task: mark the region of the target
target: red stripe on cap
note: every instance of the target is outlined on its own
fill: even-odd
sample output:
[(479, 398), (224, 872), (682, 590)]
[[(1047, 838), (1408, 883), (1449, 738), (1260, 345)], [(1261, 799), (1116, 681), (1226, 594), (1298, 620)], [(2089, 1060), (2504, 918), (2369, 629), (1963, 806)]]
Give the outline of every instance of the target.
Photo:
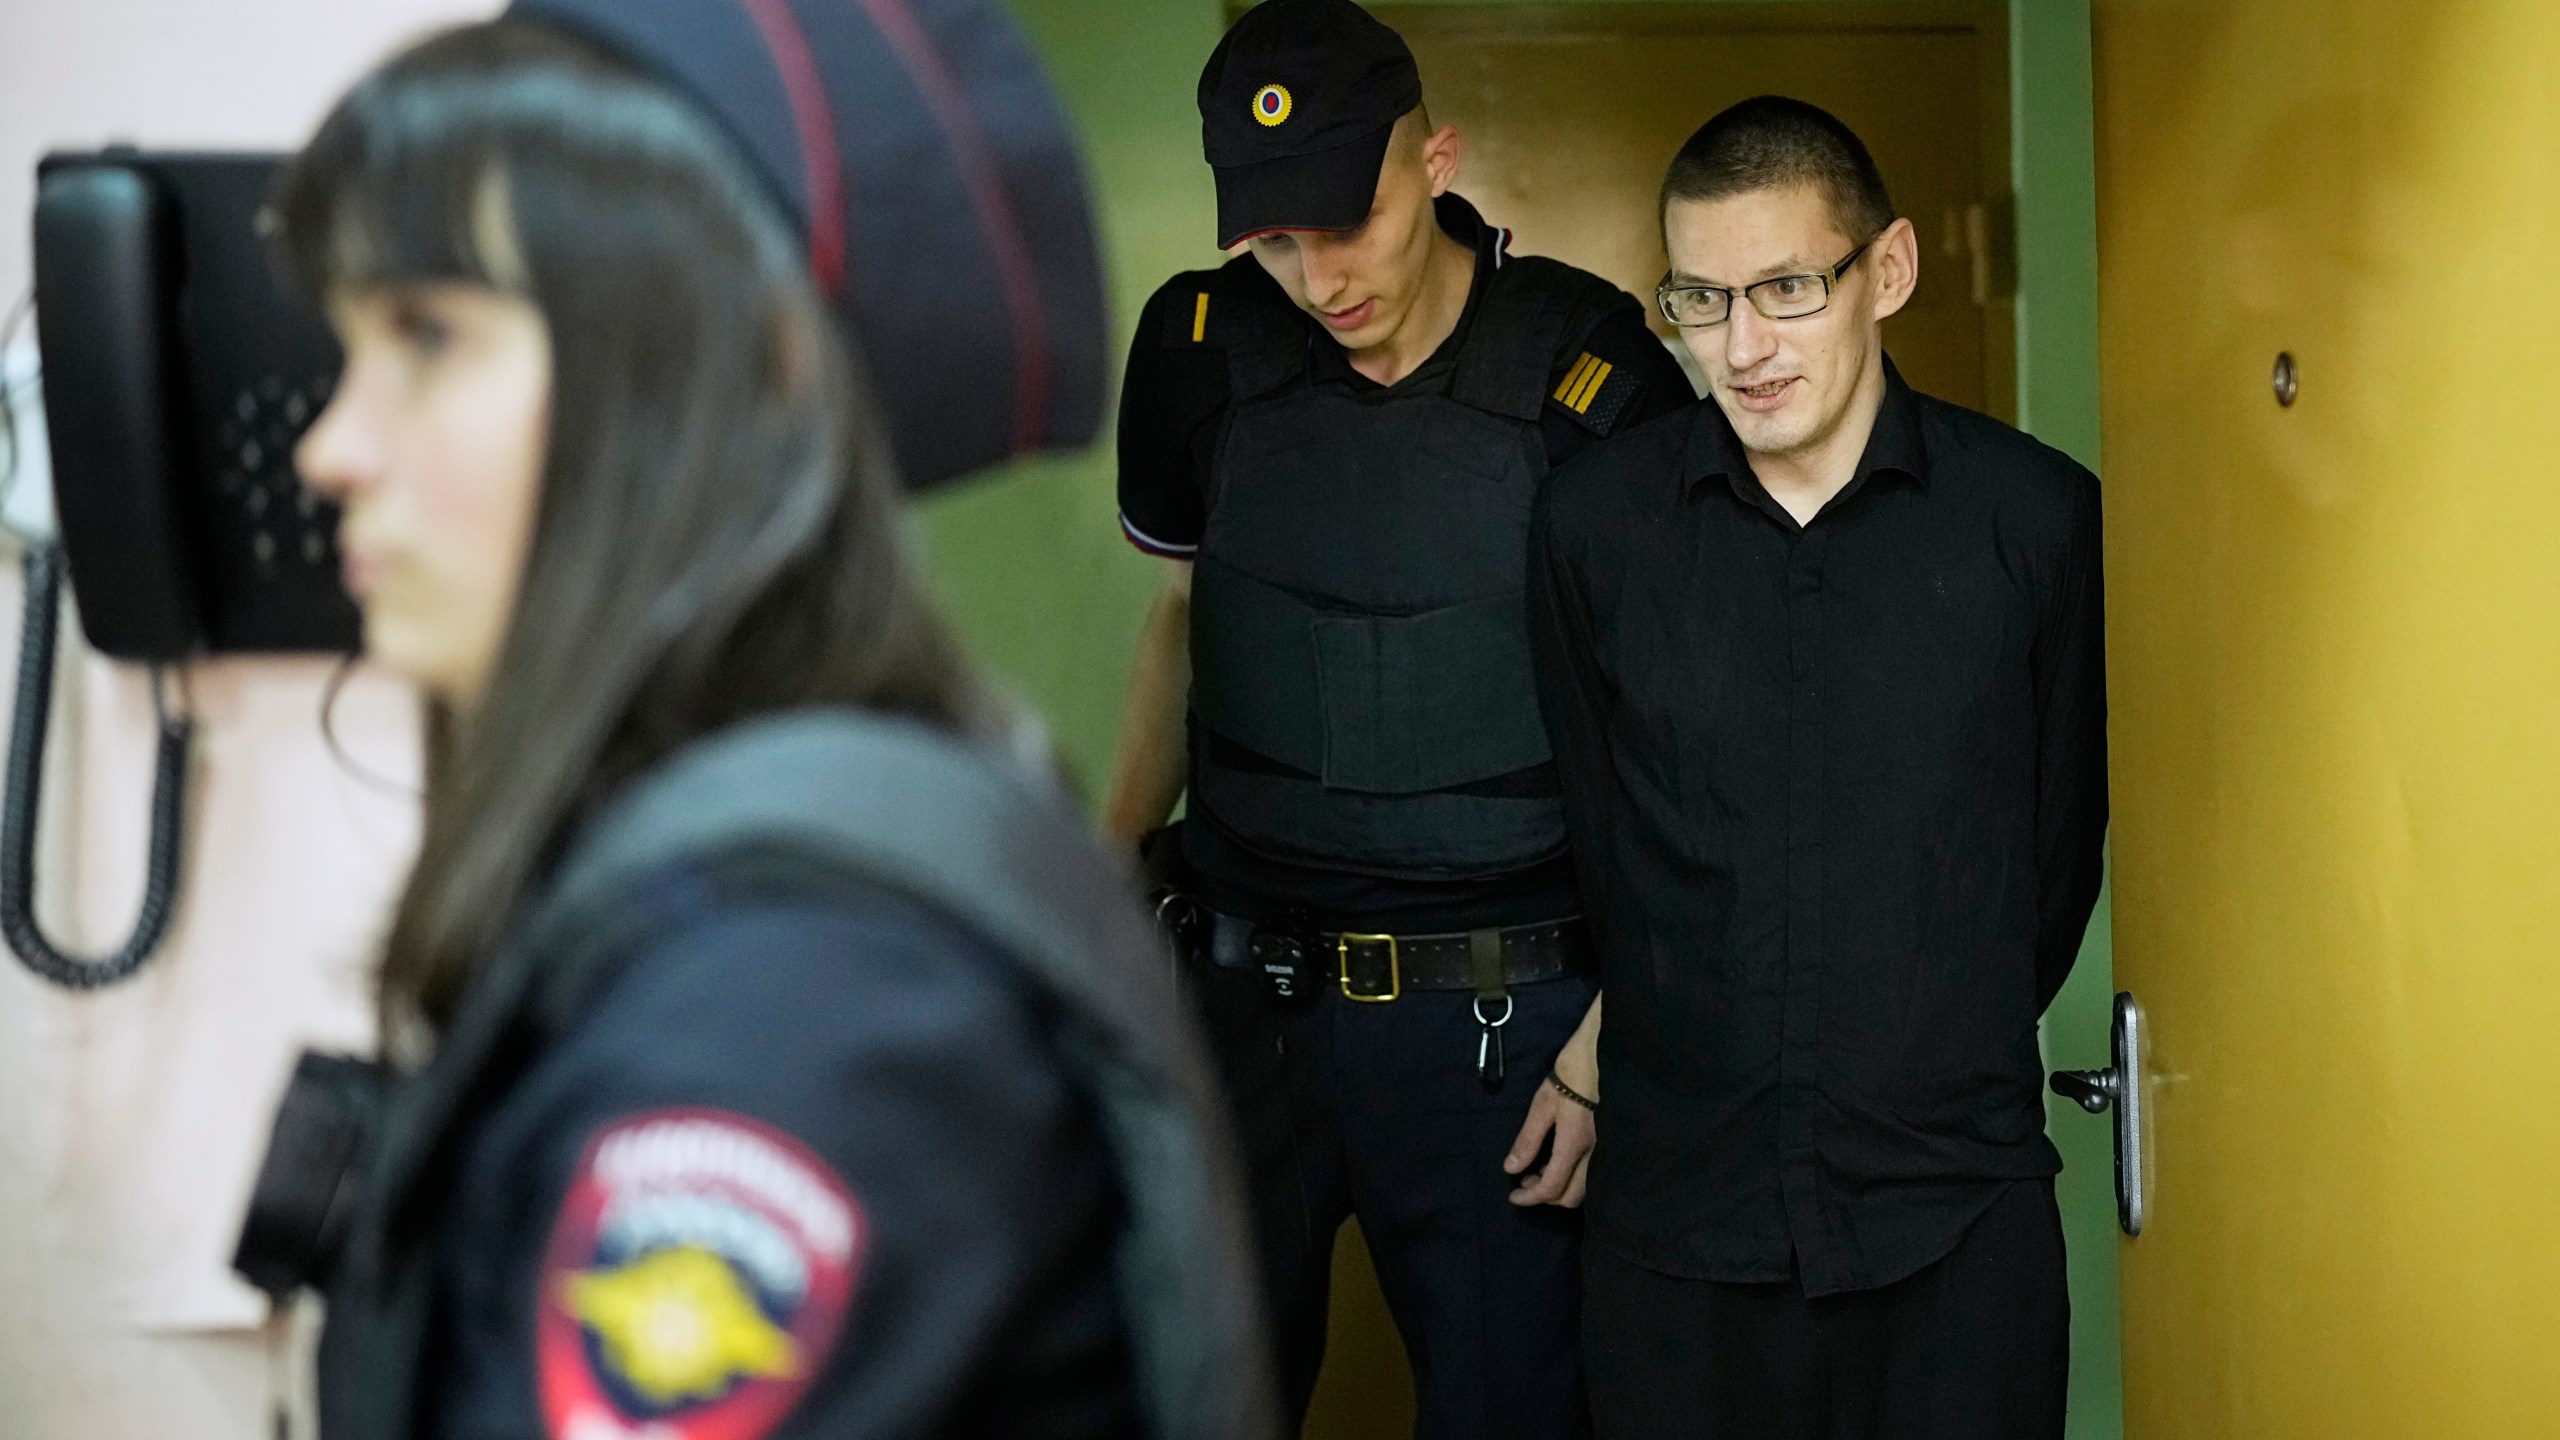
[(1013, 328), (1016, 350), (1016, 403), (1012, 448), (1024, 451), (1037, 443), (1044, 427), (1048, 402), (1049, 360), (1038, 285), (1028, 248), (995, 162), (965, 93), (904, 0), (859, 0), (927, 102), (959, 165), (972, 205), (986, 233)]
[(786, 0), (738, 0), (758, 28), (782, 82), (798, 138), (807, 189), (809, 264), (822, 290), (831, 300), (841, 295), (845, 282), (847, 242), (842, 168), (836, 146), (834, 120), (822, 82), (804, 33)]
[(1342, 234), (1359, 227), (1274, 226), (1248, 232), (1227, 243), (1221, 249), (1230, 249), (1234, 246), (1269, 235), (1306, 233), (1315, 234)]

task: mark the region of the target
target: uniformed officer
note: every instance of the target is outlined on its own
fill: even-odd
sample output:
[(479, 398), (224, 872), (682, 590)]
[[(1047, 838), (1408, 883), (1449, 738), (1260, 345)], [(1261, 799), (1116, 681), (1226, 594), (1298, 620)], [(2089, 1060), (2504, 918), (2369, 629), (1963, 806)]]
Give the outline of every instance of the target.
[[(1059, 799), (1005, 752), (1014, 727), (924, 599), (899, 545), (891, 449), (921, 481), (1091, 435), (1099, 418), (1104, 325), (1089, 217), (1064, 116), (999, 7), (974, 0), (864, 8), (783, 0), (520, 0), (506, 19), (447, 32), (388, 62), (342, 102), (286, 176), (274, 207), (288, 261), (346, 342), (346, 371), (297, 456), (308, 483), (344, 508), (343, 548), (372, 658), (423, 687), (435, 722), (422, 850), (385, 944), (382, 1008), (403, 1073), (364, 1152), (320, 1357), (323, 1433), (338, 1437), (1238, 1437), (1267, 1436), (1245, 1239), (1226, 1180), (1209, 1068), (1192, 1057), (1131, 886)], [(838, 320), (881, 380), (857, 377)]]
[(1691, 389), (1629, 295), (1569, 265), (1507, 253), (1508, 238), (1455, 193), (1461, 136), (1428, 120), (1416, 64), (1400, 37), (1347, 0), (1270, 0), (1239, 19), (1210, 58), (1197, 92), (1218, 196), (1217, 242), (1248, 251), (1219, 270), (1176, 275), (1146, 305), (1128, 363), (1119, 431), (1121, 520), (1130, 541), (1171, 563), (1140, 641), (1106, 824), (1134, 845), (1189, 791), (1187, 820), (1150, 848), (1183, 872), (1169, 913), (1185, 931), (1246, 1150), (1288, 1420), (1301, 1421), (1323, 1355), (1333, 1237), (1356, 1213), (1414, 1367), (1423, 1435), (1564, 1437), (1586, 1425), (1575, 1335), (1577, 1216), (1590, 1130), (1588, 1073), (1551, 1075), (1550, 1063), (1597, 1006), (1550, 753), (1531, 674), (1524, 583), (1531, 498), (1553, 465), (1618, 429), (1689, 402)]

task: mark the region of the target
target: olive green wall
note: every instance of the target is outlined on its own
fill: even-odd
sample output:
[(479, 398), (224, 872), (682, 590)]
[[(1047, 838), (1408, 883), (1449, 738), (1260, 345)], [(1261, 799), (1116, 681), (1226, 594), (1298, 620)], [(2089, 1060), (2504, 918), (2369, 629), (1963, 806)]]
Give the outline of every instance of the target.
[[(983, 656), (1048, 719), (1073, 770), (1097, 792), (1107, 771), (1129, 648), (1158, 571), (1119, 537), (1108, 443), (1083, 456), (1026, 465), (926, 504), (918, 519), (939, 591)], [(1147, 293), (1172, 271), (1215, 264), (1210, 176), (1199, 158), (1193, 82), (1220, 30), (1223, 0), (1011, 0), (1081, 123), (1103, 220), (1123, 342)], [(2095, 222), (2088, 0), (2010, 0), (2014, 169), (2019, 223), (2019, 396), (2024, 427), (2094, 466), (2098, 456)], [(2072, 1257), (2074, 1344), (2071, 1440), (2112, 1440), (2121, 1435), (2112, 1178), (2107, 1125), (2056, 1103), (2051, 1129), (2067, 1160), (2060, 1191)], [(2077, 1068), (2104, 1065), (2111, 968), (2104, 901), (2075, 975), (2046, 1022), (2050, 1061)]]
[[(1128, 546), (1118, 527), (1109, 437), (1084, 456), (1030, 464), (926, 503), (921, 520), (939, 592), (984, 657), (1046, 716), (1069, 763), (1097, 795), (1108, 769), (1129, 650), (1161, 566)], [(1103, 227), (1119, 332), (1114, 367), (1145, 297), (1172, 272), (1222, 263), (1213, 241), (1214, 193), (1201, 154), (1193, 82), (1221, 30), (1220, 0), (1017, 0), (1012, 6), (1046, 59), (1080, 126)]]

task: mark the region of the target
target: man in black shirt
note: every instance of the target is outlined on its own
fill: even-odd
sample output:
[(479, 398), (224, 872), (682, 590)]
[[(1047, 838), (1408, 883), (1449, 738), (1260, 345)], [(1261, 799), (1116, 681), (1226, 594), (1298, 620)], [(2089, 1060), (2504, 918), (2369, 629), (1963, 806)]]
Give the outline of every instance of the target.
[(1882, 351), (1879, 327), (1915, 290), (1918, 251), (1862, 144), (1831, 115), (1767, 96), (1729, 109), (1692, 136), (1665, 181), (1664, 222), (1672, 269), (1657, 298), (1712, 383), (1712, 402), (1641, 426), (1584, 455), (1552, 479), (1537, 522), (1536, 636), (1575, 842), (1610, 999), (1600, 1045), (1605, 1108), (1591, 1174), (1585, 1335), (1595, 1413), (1603, 1436), (2056, 1437), (2062, 1433), (2068, 1309), (2036, 1024), (2070, 968), (2098, 889), (2106, 806), (2098, 483), (2076, 463), (1995, 421), (1910, 391)]
[(1416, 1373), (1422, 1434), (1564, 1438), (1587, 1427), (1577, 1350), (1579, 1218), (1554, 1203), (1578, 1199), (1591, 1122), (1549, 1079), (1560, 1046), (1592, 1016), (1595, 991), (1549, 744), (1536, 697), (1525, 596), (1531, 499), (1552, 465), (1609, 434), (1692, 399), (1685, 377), (1624, 292), (1561, 263), (1507, 254), (1507, 238), (1452, 192), (1461, 142), (1426, 119), (1417, 70), (1401, 39), (1347, 0), (1271, 0), (1241, 18), (1211, 58), (1199, 90), (1224, 246), (1250, 250), (1220, 270), (1176, 275), (1146, 305), (1129, 361), (1119, 429), (1121, 522), (1133, 543), (1172, 562), (1140, 642), (1106, 826), (1134, 845), (1189, 791), (1187, 818), (1173, 836), (1194, 984), (1224, 1061), (1256, 1204), (1285, 1404), (1301, 1420), (1323, 1353), (1332, 1245), (1344, 1217), (1357, 1213)]

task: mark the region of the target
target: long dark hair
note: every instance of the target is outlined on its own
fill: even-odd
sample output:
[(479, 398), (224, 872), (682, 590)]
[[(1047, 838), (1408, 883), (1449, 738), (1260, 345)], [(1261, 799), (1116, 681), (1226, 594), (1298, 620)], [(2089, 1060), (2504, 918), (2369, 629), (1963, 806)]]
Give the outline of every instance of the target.
[(380, 981), (387, 1042), (416, 1021), (442, 1025), (582, 816), (614, 789), (694, 739), (751, 715), (817, 703), (868, 707), (963, 732), (996, 733), (1006, 716), (923, 595), (902, 549), (890, 449), (777, 202), (757, 188), (708, 121), (681, 97), (584, 41), (538, 25), (496, 20), (431, 37), (383, 65), (342, 100), (280, 182), (273, 212), (284, 262), (308, 295), (384, 283), (460, 280), (520, 294), (542, 313), (553, 352), (550, 432), (534, 529), (513, 617), (488, 684), (467, 714), (431, 704), (423, 842), (388, 937)]

